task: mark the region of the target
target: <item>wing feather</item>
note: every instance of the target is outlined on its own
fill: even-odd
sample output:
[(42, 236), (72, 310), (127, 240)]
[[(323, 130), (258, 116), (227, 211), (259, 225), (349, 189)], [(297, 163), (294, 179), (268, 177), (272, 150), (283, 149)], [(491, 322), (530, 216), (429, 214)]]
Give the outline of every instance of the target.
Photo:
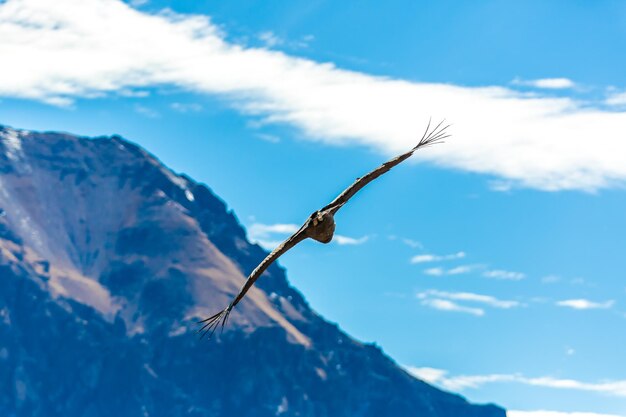
[(233, 308), (240, 301), (255, 282), (272, 263), (285, 253), (307, 237), (304, 233), (302, 227), (301, 229), (279, 245), (254, 269), (247, 279), (236, 297), (231, 304)]
[(267, 268), (282, 255), (307, 237), (304, 231), (304, 224), (299, 230), (279, 245), (268, 255), (264, 259), (252, 272), (248, 277), (237, 295), (227, 308), (212, 316), (199, 322), (204, 325), (199, 330), (203, 337), (207, 334), (212, 335), (219, 326), (224, 327), (231, 311), (241, 300)]

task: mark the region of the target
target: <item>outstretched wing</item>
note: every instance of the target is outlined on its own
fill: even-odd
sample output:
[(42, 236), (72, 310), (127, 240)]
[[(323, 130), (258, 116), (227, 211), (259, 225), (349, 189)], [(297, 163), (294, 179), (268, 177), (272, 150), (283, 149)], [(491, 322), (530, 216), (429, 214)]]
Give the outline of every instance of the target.
[(358, 179), (329, 204), (319, 211), (329, 210), (334, 214), (352, 197), (360, 190), (372, 181), (387, 172), (394, 167), (410, 157), (413, 153), (419, 149), (439, 143), (449, 136), (445, 130), (451, 125), (443, 125), (445, 121), (440, 122), (434, 129), (430, 130), (430, 120), (425, 132), (417, 145), (409, 151), (394, 158), (386, 162), (366, 175)]
[(227, 308), (212, 316), (199, 322), (204, 325), (199, 330), (203, 337), (207, 334), (212, 335), (221, 323), (222, 329), (225, 325), (229, 315), (234, 306), (237, 305), (257, 280), (269, 266), (283, 254), (307, 237), (304, 231), (307, 222), (299, 230), (273, 250), (252, 272), (248, 277), (238, 294), (229, 305)]
[[(241, 300), (256, 281), (271, 264), (283, 254), (307, 237), (305, 231), (310, 218), (300, 229), (271, 252), (254, 270), (248, 277), (240, 291), (227, 308), (214, 315), (199, 322), (204, 325), (199, 330), (203, 337), (207, 334), (212, 335), (219, 326), (224, 327), (231, 311)], [(334, 200), (320, 211), (330, 210), (333, 214), (337, 211), (354, 195), (367, 184), (408, 158), (417, 150), (440, 142), (447, 137), (446, 130), (449, 125), (442, 127), (443, 121), (438, 124), (434, 129), (430, 130), (430, 120), (424, 134), (417, 145), (409, 151), (383, 164), (363, 177), (358, 179)]]

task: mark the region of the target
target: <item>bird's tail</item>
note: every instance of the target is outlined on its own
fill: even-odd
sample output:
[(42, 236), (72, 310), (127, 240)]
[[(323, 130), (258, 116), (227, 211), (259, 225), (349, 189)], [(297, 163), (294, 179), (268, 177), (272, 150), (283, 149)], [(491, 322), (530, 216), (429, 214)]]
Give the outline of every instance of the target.
[(220, 325), (222, 332), (228, 320), (231, 311), (233, 307), (232, 303), (228, 307), (214, 315), (198, 322), (202, 327), (198, 331), (201, 335), (200, 337), (201, 339), (206, 336), (210, 339)]

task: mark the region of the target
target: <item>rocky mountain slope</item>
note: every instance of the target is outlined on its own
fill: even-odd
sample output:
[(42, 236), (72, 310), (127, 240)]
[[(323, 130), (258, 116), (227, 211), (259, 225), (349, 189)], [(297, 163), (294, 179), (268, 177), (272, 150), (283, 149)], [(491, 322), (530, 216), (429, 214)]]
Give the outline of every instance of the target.
[(284, 269), (274, 264), (232, 314), (228, 328), (209, 343), (196, 337), (197, 320), (223, 307), (242, 284), (244, 277), (267, 253), (249, 240), (234, 215), (206, 186), (170, 171), (146, 151), (118, 137), (83, 138), (61, 133), (34, 133), (0, 126), (0, 416), (240, 416), (392, 417), (409, 416), (440, 417), (505, 417), (505, 412), (495, 405), (473, 406), (459, 396), (439, 390), (407, 374), (375, 346), (360, 343), (317, 315), (286, 279)]

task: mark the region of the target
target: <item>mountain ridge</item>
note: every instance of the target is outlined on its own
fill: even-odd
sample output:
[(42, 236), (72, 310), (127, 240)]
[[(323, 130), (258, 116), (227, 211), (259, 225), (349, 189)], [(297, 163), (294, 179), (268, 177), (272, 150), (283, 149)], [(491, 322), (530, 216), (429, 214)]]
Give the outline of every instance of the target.
[[(228, 328), (209, 344), (200, 343), (194, 335), (197, 320), (225, 306), (249, 273), (268, 252), (247, 240), (246, 233), (232, 211), (207, 186), (172, 172), (150, 153), (119, 136), (89, 138), (54, 132), (37, 133), (0, 126), (0, 272), (2, 287), (0, 293), (0, 360), (7, 364), (0, 373), (5, 389), (0, 390), (0, 411), (9, 415), (73, 415), (326, 416), (400, 416), (404, 415), (490, 417), (505, 416), (504, 410), (494, 405), (472, 405), (456, 394), (446, 393), (411, 376), (375, 346), (356, 341), (317, 314), (298, 291), (289, 285), (284, 268), (274, 263), (234, 312)], [(74, 382), (81, 381), (81, 389), (73, 389)]]

